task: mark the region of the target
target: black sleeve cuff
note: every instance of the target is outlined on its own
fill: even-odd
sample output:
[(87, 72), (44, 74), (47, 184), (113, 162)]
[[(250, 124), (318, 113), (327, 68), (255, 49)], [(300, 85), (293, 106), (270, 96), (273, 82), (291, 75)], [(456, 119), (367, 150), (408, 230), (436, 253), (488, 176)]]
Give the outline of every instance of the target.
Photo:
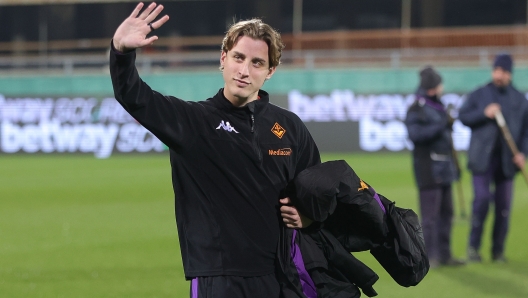
[(123, 52), (119, 51), (115, 48), (113, 42), (113, 38), (111, 41), (111, 52), (112, 50), (115, 54), (120, 55), (124, 55), (135, 52), (135, 49), (129, 51)]

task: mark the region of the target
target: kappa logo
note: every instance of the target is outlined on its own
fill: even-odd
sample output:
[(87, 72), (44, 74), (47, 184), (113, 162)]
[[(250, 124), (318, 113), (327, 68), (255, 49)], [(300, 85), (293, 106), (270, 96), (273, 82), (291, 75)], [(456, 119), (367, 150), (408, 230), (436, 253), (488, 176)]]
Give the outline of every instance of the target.
[(272, 128), (271, 130), (273, 134), (275, 134), (279, 139), (283, 139), (282, 138), (286, 132), (287, 131), (276, 122)]
[(369, 188), (367, 184), (362, 180), (360, 178), (360, 188), (358, 188), (358, 191), (365, 190)]
[(274, 150), (272, 149), (268, 150), (269, 155), (272, 156), (290, 156), (292, 153), (292, 149), (290, 148), (281, 148), (283, 149)]
[(224, 120), (222, 120), (218, 127), (215, 129), (223, 129), (229, 132), (232, 132), (239, 133), (235, 128), (231, 126), (229, 122), (224, 122)]

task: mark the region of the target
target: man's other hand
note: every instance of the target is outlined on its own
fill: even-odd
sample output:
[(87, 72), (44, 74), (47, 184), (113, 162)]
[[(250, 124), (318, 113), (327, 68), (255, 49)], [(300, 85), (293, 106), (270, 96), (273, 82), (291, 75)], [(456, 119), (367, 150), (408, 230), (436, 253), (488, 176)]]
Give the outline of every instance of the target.
[(525, 166), (526, 159), (523, 153), (518, 153), (513, 157), (513, 161), (516, 166), (520, 169), (522, 170)]
[(285, 224), (288, 228), (292, 228), (296, 229), (305, 228), (312, 224), (313, 221), (299, 213), (297, 209), (293, 206), (289, 197), (287, 197), (279, 200), (282, 205), (280, 208), (281, 215)]
[(113, 38), (113, 44), (115, 49), (121, 52), (125, 52), (151, 44), (159, 38), (155, 35), (148, 37), (146, 36), (160, 27), (169, 20), (169, 16), (166, 15), (157, 20), (155, 20), (162, 11), (164, 7), (153, 2), (141, 12), (144, 5), (141, 1), (128, 18), (123, 21), (116, 31)]

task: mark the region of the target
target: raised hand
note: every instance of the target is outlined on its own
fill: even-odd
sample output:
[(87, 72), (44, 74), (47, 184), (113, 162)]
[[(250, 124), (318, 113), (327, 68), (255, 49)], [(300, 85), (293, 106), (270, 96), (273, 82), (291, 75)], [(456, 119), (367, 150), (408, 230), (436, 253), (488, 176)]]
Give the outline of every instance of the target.
[(159, 38), (155, 35), (148, 37), (146, 36), (154, 30), (159, 28), (169, 20), (169, 16), (165, 15), (157, 20), (156, 19), (163, 9), (164, 7), (153, 2), (141, 12), (144, 5), (141, 1), (128, 18), (123, 21), (117, 29), (113, 38), (113, 44), (116, 50), (121, 52), (125, 52), (151, 44)]

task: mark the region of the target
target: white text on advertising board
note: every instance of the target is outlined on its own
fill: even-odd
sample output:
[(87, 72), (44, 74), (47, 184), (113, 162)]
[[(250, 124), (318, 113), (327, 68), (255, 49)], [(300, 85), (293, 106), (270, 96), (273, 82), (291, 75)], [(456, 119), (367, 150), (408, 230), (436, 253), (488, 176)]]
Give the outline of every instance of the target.
[(99, 158), (109, 157), (114, 151), (121, 152), (159, 152), (165, 150), (165, 146), (147, 130), (135, 121), (117, 102), (114, 98), (107, 98), (100, 100), (93, 98), (6, 98), (0, 94), (0, 151), (6, 153), (24, 152), (29, 153), (41, 152), (45, 153), (62, 152), (75, 153), (73, 152), (92, 153)]
[[(398, 151), (406, 149), (412, 149), (413, 143), (408, 139), (406, 127), (403, 122), (409, 107), (415, 100), (415, 94), (409, 94), (405, 95), (397, 94), (362, 95), (356, 95), (352, 90), (335, 90), (328, 94), (321, 94), (310, 96), (303, 94), (299, 91), (294, 90), (288, 93), (288, 108), (306, 122), (338, 122), (351, 121), (359, 123), (359, 137), (358, 141), (361, 149), (365, 151), (378, 151), (384, 149), (392, 151)], [(453, 127), (453, 137), (454, 145), (457, 150), (467, 150), (469, 145), (470, 129), (456, 120)], [(441, 97), (444, 105), (452, 108), (452, 116), (456, 118), (458, 110), (462, 104), (465, 97), (457, 94), (446, 94)]]

